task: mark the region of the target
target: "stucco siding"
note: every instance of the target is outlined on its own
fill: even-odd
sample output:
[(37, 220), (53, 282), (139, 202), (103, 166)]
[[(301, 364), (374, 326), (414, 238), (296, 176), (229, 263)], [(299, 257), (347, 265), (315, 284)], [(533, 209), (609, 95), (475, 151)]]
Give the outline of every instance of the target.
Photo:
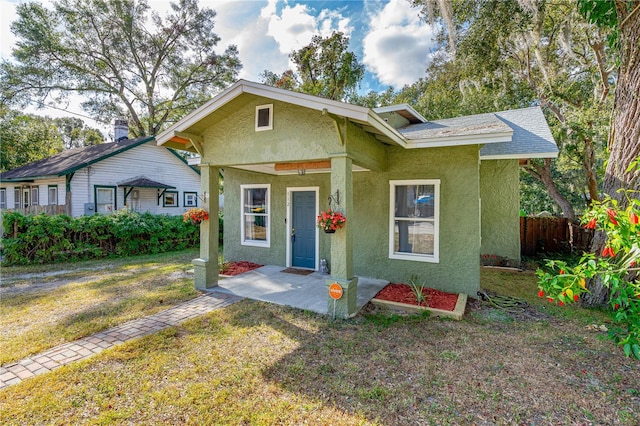
[[(478, 147), (407, 150), (400, 148), (388, 148), (388, 169), (383, 172), (354, 172), (354, 213), (346, 225), (353, 227), (354, 243), (354, 271), (356, 275), (386, 279), (395, 282), (406, 282), (412, 274), (419, 274), (430, 287), (451, 291), (463, 292), (474, 297), (479, 287), (479, 262), (480, 236)], [(225, 172), (225, 184), (224, 254), (225, 260), (247, 260), (264, 264), (286, 265), (286, 187), (319, 187), (320, 209), (326, 209), (330, 186), (330, 174), (308, 174), (304, 176), (273, 176), (227, 168)], [(402, 180), (406, 179), (439, 179), (441, 196), (440, 209), (440, 258), (438, 263), (389, 259), (389, 228), (390, 180)], [(271, 184), (271, 239), (269, 248), (240, 245), (240, 184)], [(330, 244), (332, 236), (320, 233), (320, 258), (327, 258), (331, 267)]]
[[(434, 288), (465, 293), (474, 297), (479, 287), (479, 260), (478, 255), (480, 244), (479, 217), (478, 147), (467, 147), (418, 150), (405, 150), (401, 148), (389, 148), (388, 170), (383, 173), (373, 173), (367, 172), (354, 174), (354, 203), (356, 215), (350, 223), (358, 225), (354, 227), (354, 271), (356, 275), (371, 276), (397, 282), (406, 282), (412, 274), (418, 274), (425, 280), (427, 285)], [(439, 263), (434, 263), (389, 259), (389, 247), (390, 193), (389, 180), (440, 179)]]
[(481, 227), (482, 231), (481, 255), (493, 255), (509, 259), (509, 263), (514, 266), (519, 265), (520, 261), (519, 184), (519, 171), (518, 160), (483, 160), (480, 167), (481, 209)]
[[(263, 99), (256, 99), (236, 111), (231, 115), (215, 123), (203, 133), (205, 149), (202, 162), (223, 166), (232, 165), (327, 159), (327, 153), (344, 152), (345, 148), (340, 144), (333, 120), (327, 116), (323, 116), (321, 112), (284, 103)], [(255, 106), (273, 103), (273, 130), (255, 132)]]

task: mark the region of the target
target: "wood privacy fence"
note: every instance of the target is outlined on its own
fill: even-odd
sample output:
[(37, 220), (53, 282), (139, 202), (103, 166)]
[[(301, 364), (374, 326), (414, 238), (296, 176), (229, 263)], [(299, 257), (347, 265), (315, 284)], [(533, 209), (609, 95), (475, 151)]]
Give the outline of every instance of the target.
[(566, 218), (548, 217), (520, 217), (521, 254), (527, 256), (534, 256), (540, 253), (564, 253), (568, 254), (576, 252), (588, 251), (593, 237), (593, 231), (581, 227), (578, 222), (572, 221)]

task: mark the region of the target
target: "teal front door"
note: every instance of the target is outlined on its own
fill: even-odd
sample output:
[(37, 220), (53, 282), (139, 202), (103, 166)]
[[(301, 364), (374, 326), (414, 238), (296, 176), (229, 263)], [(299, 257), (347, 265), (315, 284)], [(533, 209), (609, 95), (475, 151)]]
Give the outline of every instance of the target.
[(292, 266), (315, 269), (316, 263), (316, 229), (315, 225), (316, 217), (316, 196), (314, 191), (297, 191), (292, 193), (292, 218), (291, 241)]

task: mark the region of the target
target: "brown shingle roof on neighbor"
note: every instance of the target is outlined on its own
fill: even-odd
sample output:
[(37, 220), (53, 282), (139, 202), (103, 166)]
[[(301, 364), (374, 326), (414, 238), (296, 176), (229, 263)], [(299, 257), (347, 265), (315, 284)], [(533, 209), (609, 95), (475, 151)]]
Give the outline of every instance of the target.
[(67, 150), (53, 156), (27, 164), (23, 166), (0, 174), (0, 181), (17, 181), (44, 177), (49, 176), (63, 176), (90, 165), (96, 162), (143, 144), (154, 140), (154, 138), (146, 136), (130, 140), (126, 139), (115, 142)]

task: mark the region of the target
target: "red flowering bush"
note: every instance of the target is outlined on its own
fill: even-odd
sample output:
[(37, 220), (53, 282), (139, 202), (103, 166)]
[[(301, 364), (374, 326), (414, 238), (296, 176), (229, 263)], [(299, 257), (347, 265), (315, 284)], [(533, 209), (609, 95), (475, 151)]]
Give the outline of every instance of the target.
[(209, 215), (207, 211), (202, 208), (192, 208), (183, 214), (183, 222), (190, 222), (195, 225), (200, 224), (201, 222), (209, 219)]
[(345, 225), (346, 221), (346, 217), (342, 213), (333, 211), (330, 208), (326, 211), (322, 211), (317, 217), (317, 227), (326, 231), (334, 231), (341, 228)]
[(583, 216), (582, 222), (586, 228), (600, 230), (606, 233), (607, 238), (605, 246), (599, 256), (593, 253), (585, 253), (576, 266), (572, 267), (560, 260), (547, 261), (547, 271), (538, 270), (539, 286), (539, 297), (547, 297), (549, 301), (562, 305), (578, 301), (581, 294), (588, 292), (585, 280), (599, 277), (609, 291), (610, 297), (611, 314), (615, 325), (610, 331), (610, 337), (623, 347), (625, 354), (640, 359), (640, 282), (637, 275), (640, 258), (640, 226), (637, 221), (640, 210), (640, 200), (630, 197), (631, 192), (627, 191), (628, 207), (623, 210), (618, 207), (616, 200), (607, 197), (602, 203), (594, 203), (592, 210)]

